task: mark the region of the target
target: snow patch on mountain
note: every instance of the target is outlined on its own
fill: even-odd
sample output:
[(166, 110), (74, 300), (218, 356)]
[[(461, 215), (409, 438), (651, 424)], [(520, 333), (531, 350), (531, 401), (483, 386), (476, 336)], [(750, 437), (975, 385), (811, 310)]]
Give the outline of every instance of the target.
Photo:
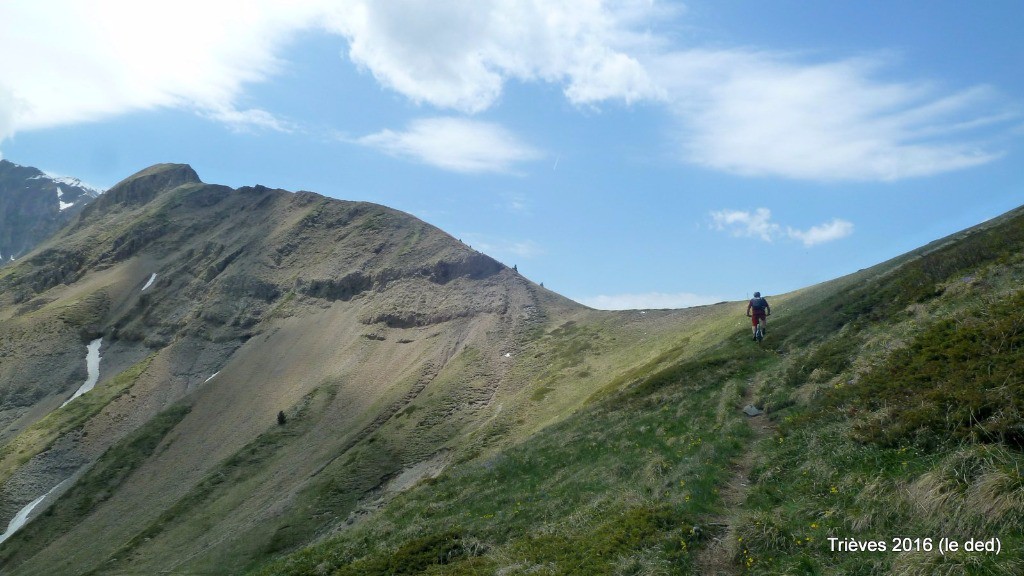
[(55, 491), (67, 482), (66, 479), (52, 488), (44, 494), (40, 496), (21, 509), (10, 521), (6, 530), (0, 537), (0, 543), (2, 543), (27, 523), (29, 516), (34, 509)]
[(59, 186), (57, 188), (57, 195), (59, 206), (60, 211), (63, 211), (74, 206), (74, 202), (67, 203), (62, 200), (63, 196), (63, 192)]
[(94, 388), (99, 378), (99, 365), (101, 358), (99, 353), (102, 342), (102, 337), (94, 340), (87, 346), (87, 354), (86, 359), (88, 376), (86, 382), (75, 392), (73, 396), (63, 403), (61, 407), (65, 406), (76, 398), (88, 392)]

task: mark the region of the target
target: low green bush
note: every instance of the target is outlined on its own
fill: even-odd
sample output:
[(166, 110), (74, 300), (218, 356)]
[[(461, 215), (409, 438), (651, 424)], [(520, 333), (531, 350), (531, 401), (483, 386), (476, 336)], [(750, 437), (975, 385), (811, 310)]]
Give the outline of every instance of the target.
[(883, 364), (863, 376), (858, 385), (833, 392), (833, 402), (859, 417), (854, 431), (861, 440), (888, 445), (915, 443), (931, 446), (948, 441), (998, 443), (1024, 451), (1024, 315), (1024, 295), (1024, 291), (957, 317), (938, 321), (923, 331), (906, 347), (897, 351)]

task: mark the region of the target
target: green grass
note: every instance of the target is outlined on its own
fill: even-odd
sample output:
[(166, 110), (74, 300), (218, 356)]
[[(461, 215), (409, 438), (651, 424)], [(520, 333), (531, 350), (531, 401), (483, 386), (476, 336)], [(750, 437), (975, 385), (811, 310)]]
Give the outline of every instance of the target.
[(63, 322), (82, 331), (89, 330), (96, 330), (101, 323), (104, 315), (108, 313), (110, 306), (110, 298), (104, 290), (100, 290), (70, 304), (63, 307), (58, 316)]
[(412, 227), (411, 231), (408, 232), (402, 240), (401, 246), (397, 250), (395, 256), (401, 256), (407, 254), (417, 247), (423, 236), (424, 230), (423, 225), (417, 224)]
[[(546, 429), (517, 446), (481, 460), (466, 462), (398, 497), (379, 514), (354, 525), (338, 537), (266, 566), (262, 574), (336, 573), (341, 574), (489, 574), (500, 568), (506, 574), (686, 574), (692, 568), (692, 552), (709, 532), (693, 528), (719, 506), (718, 487), (730, 477), (729, 462), (739, 454), (750, 431), (737, 410), (718, 410), (721, 402), (734, 400), (735, 389), (721, 384), (731, 379), (743, 379), (768, 358), (747, 362), (748, 347), (727, 346), (711, 361), (685, 362), (646, 376), (631, 386), (610, 393), (573, 416)], [(399, 573), (392, 559), (438, 547), (446, 552), (415, 560), (416, 570)]]
[[(734, 560), (751, 574), (878, 574), (901, 573), (930, 574), (939, 553), (908, 555), (891, 552), (893, 537), (931, 538), (936, 547), (942, 536), (963, 541), (969, 538), (1002, 538), (1003, 553), (997, 558), (980, 555), (959, 558), (962, 563), (980, 562), (992, 570), (944, 573), (1017, 574), (1024, 565), (1021, 519), (1024, 512), (1024, 479), (1020, 474), (1024, 461), (1020, 454), (1001, 447), (969, 445), (941, 450), (928, 450), (906, 446), (900, 448), (860, 443), (851, 437), (849, 422), (784, 425), (781, 433), (758, 446), (764, 458), (752, 475), (752, 489), (729, 542), (735, 552)], [(831, 550), (828, 538), (886, 541), (889, 551), (849, 553)]]
[[(779, 432), (754, 446), (760, 456), (746, 504), (737, 511), (728, 544), (736, 566), (748, 574), (1018, 574), (1024, 572), (1024, 491), (1020, 373), (1024, 373), (1024, 325), (1019, 316), (1024, 296), (1018, 288), (1024, 265), (1020, 256), (1009, 253), (1021, 242), (1020, 224), (1013, 220), (934, 251), (887, 274), (884, 282), (851, 287), (776, 324), (792, 328), (784, 347), (792, 352), (784, 362), (761, 373), (763, 402), (773, 406)], [(999, 555), (961, 552), (944, 556), (935, 551), (893, 552), (892, 537), (930, 538), (934, 546), (943, 537), (959, 540), (1001, 538), (1003, 552)], [(885, 541), (888, 551), (854, 553), (833, 551), (827, 538)], [(893, 346), (868, 344), (886, 341), (888, 335)]]
[(588, 351), (592, 350), (595, 345), (594, 341), (600, 339), (600, 334), (592, 328), (580, 325), (573, 321), (569, 321), (547, 334), (552, 338), (547, 341), (547, 350), (543, 353), (546, 361), (552, 370), (558, 370), (579, 365), (583, 362)]
[(939, 320), (920, 333), (908, 346), (897, 351), (882, 365), (865, 375), (856, 387), (845, 388), (832, 394), (832, 402), (848, 411), (867, 411), (868, 415), (859, 417), (855, 427), (857, 438), (895, 446), (911, 442), (931, 447), (948, 441), (997, 443), (1024, 451), (1024, 315), (1024, 290), (1004, 299), (960, 313), (956, 317)]
[[(814, 305), (799, 315), (782, 318), (777, 325), (790, 335), (788, 345), (796, 347), (806, 345), (829, 336), (848, 324), (852, 324), (859, 328), (873, 322), (886, 322), (902, 316), (907, 306), (916, 303), (926, 303), (942, 295), (945, 289), (944, 285), (949, 279), (972, 274), (986, 266), (1003, 265), (1019, 262), (1024, 249), (1024, 214), (1015, 213), (993, 225), (962, 234), (960, 238), (929, 250), (921, 250), (925, 254), (914, 257), (900, 257), (900, 266), (885, 271)], [(876, 268), (891, 268), (892, 264), (886, 263)]]

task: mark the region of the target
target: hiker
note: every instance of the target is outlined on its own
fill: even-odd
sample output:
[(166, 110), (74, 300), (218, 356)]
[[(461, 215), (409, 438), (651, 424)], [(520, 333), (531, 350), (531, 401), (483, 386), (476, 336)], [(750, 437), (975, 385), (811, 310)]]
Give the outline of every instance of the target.
[(752, 327), (753, 339), (757, 341), (757, 329), (759, 324), (761, 324), (761, 333), (763, 337), (766, 333), (766, 318), (771, 314), (770, 307), (766, 299), (761, 296), (760, 292), (755, 292), (754, 297), (748, 303), (747, 312), (747, 316), (752, 319)]

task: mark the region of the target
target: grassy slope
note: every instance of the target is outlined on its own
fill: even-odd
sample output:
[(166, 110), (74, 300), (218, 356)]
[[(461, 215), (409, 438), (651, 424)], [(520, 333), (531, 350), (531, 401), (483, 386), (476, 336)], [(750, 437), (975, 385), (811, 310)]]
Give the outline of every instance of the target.
[(379, 514), (356, 524), (335, 538), (268, 567), (265, 573), (327, 573), (340, 566), (342, 574), (386, 574), (408, 569), (427, 548), (447, 545), (448, 566), (431, 568), (427, 573), (490, 573), (501, 567), (507, 573), (599, 574), (630, 565), (637, 574), (690, 561), (689, 548), (701, 540), (691, 529), (713, 504), (713, 491), (728, 475), (728, 459), (737, 455), (747, 431), (731, 404), (738, 398), (740, 381), (760, 363), (757, 359), (739, 360), (748, 353), (734, 344), (725, 344), (700, 360), (688, 361), (659, 371), (592, 404), (508, 450), (458, 465), (439, 477), (396, 499)]
[[(174, 569), (233, 573), (243, 566), (262, 562), (324, 533), (345, 526), (346, 517), (357, 518), (379, 506), (372, 501), (384, 496), (381, 488), (410, 464), (443, 454), (460, 461), (487, 456), (552, 421), (552, 412), (565, 417), (595, 390), (639, 362), (660, 366), (666, 358), (646, 356), (675, 347), (674, 357), (680, 355), (679, 326), (706, 327), (696, 318), (722, 315), (723, 309), (709, 309), (681, 312), (651, 312), (649, 317), (633, 313), (629, 320), (591, 312), (574, 313), (575, 320), (551, 317), (549, 329), (528, 336), (512, 359), (487, 351), (513, 366), (495, 383), (488, 371), (495, 361), (480, 349), (468, 347), (455, 357), (420, 396), (369, 435), (351, 444), (341, 443), (341, 455), (297, 490), (287, 487), (264, 504), (273, 509), (254, 524), (239, 513), (279, 483), (282, 472), (308, 465), (295, 459), (310, 460), (310, 449), (322, 440), (332, 403), (338, 402), (338, 384), (327, 383), (315, 390), (298, 410), (290, 411), (287, 426), (272, 428), (218, 466), (193, 490), (113, 554), (119, 560), (105, 564), (104, 571), (155, 569), (173, 564)], [(485, 400), (479, 394), (489, 388), (494, 397), (477, 411), (472, 406)], [(589, 323), (600, 325), (603, 338), (595, 338)], [(552, 370), (564, 374), (553, 389)], [(366, 411), (371, 414), (381, 411), (380, 404)], [(196, 533), (211, 534), (197, 539)]]
[[(458, 464), (334, 536), (264, 567), (260, 574), (700, 574), (695, 552), (719, 538), (725, 541), (733, 574), (1018, 574), (1023, 566), (1024, 477), (1020, 442), (1024, 328), (1019, 319), (1024, 271), (1024, 216), (1017, 213), (889, 263), (779, 300), (770, 338), (773, 350), (757, 350), (722, 319), (716, 325), (723, 337), (699, 355), (636, 371), (614, 382), (587, 407), (507, 450)], [(891, 552), (894, 537), (968, 540), (1000, 537), (1002, 554), (959, 552), (943, 556), (934, 551)], [(719, 493), (729, 481), (731, 459), (754, 458), (750, 488), (740, 504), (726, 510)], [(770, 410), (775, 432), (757, 441), (738, 413), (744, 387), (750, 385), (757, 404)], [(831, 551), (828, 538), (886, 541), (889, 553), (844, 553)]]
[[(789, 326), (814, 326), (792, 340), (810, 343), (764, 374), (763, 402), (776, 405), (780, 434), (757, 447), (765, 456), (753, 473), (754, 487), (731, 536), (737, 560), (751, 563), (750, 573), (949, 574), (1019, 574), (1024, 567), (1020, 518), (1024, 517), (1024, 460), (1021, 449), (1024, 354), (1024, 326), (1019, 319), (1024, 273), (1024, 217), (1019, 212), (909, 261), (878, 284), (869, 283), (839, 292), (835, 298), (790, 319)], [(1001, 537), (1003, 551), (1000, 555), (962, 552), (945, 556), (932, 552), (893, 553), (891, 537), (931, 538), (934, 547), (942, 537), (959, 540)], [(886, 541), (887, 553), (832, 553), (828, 537)], [(826, 331), (842, 325), (837, 335)]]

